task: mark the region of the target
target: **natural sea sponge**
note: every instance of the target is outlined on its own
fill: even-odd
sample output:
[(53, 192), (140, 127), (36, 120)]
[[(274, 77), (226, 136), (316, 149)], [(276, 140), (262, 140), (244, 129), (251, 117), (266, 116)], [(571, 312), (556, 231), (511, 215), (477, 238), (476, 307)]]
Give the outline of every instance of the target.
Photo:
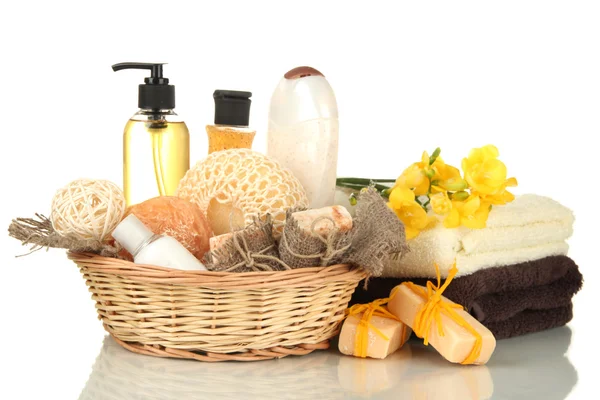
[(179, 183), (176, 195), (197, 204), (207, 216), (209, 224), (215, 235), (219, 235), (243, 228), (251, 224), (256, 217), (271, 215), (275, 231), (280, 231), (285, 221), (286, 210), (292, 208), (308, 208), (308, 199), (306, 193), (299, 181), (292, 173), (277, 162), (260, 153), (247, 149), (232, 149), (212, 153), (189, 170)]
[(174, 238), (187, 248), (195, 257), (201, 260), (210, 247), (209, 241), (212, 234), (205, 217), (200, 208), (196, 205), (187, 200), (172, 196), (159, 196), (129, 207), (126, 212), (125, 217), (132, 213), (146, 225), (151, 230), (157, 234), (165, 234)]

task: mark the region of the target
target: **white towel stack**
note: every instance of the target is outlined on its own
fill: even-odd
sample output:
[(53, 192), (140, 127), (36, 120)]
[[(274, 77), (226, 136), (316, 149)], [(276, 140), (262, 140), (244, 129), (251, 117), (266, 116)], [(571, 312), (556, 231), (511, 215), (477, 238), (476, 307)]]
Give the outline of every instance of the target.
[(453, 229), (444, 228), (443, 223), (438, 223), (434, 228), (424, 231), (416, 238), (408, 241), (410, 252), (399, 260), (391, 262), (384, 270), (383, 277), (436, 277), (434, 264), (438, 264), (442, 277), (446, 277), (455, 260), (457, 264), (458, 276), (468, 275), (481, 269), (510, 265), (557, 255), (566, 255), (568, 251), (567, 239), (572, 235), (574, 219), (573, 212), (552, 199), (536, 195), (524, 195), (518, 197), (512, 202), (503, 206), (495, 206), (490, 213), (485, 229), (470, 229), (462, 227)]

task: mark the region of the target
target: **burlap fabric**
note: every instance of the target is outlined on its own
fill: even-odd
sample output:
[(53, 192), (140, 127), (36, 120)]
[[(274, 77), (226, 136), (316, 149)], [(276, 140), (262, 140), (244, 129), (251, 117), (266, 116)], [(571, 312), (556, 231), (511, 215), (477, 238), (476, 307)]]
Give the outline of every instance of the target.
[(76, 252), (88, 252), (97, 254), (108, 257), (118, 258), (122, 258), (118, 253), (123, 249), (117, 244), (114, 246), (109, 243), (96, 240), (82, 240), (67, 238), (57, 233), (54, 229), (50, 220), (42, 214), (35, 214), (35, 218), (18, 218), (12, 221), (8, 230), (10, 236), (22, 242), (22, 244), (31, 246), (29, 253), (45, 248), (58, 248), (67, 249)]
[(342, 259), (342, 262), (361, 266), (368, 271), (370, 275), (376, 277), (381, 275), (385, 264), (391, 259), (396, 259), (401, 257), (409, 250), (406, 241), (404, 225), (395, 214), (387, 205), (385, 201), (375, 189), (370, 188), (360, 193), (356, 207), (352, 235), (351, 247)]
[[(288, 213), (286, 222), (279, 245), (280, 259), (292, 268), (332, 265), (338, 263), (346, 263), (361, 266), (373, 276), (381, 276), (384, 265), (390, 259), (401, 257), (408, 249), (405, 237), (405, 230), (402, 223), (375, 189), (369, 188), (359, 194), (352, 231), (343, 233), (333, 231), (329, 236), (325, 238), (316, 233), (312, 229), (308, 232), (299, 228), (290, 210)], [(313, 222), (313, 228), (318, 221)]]
[(277, 247), (273, 234), (273, 225), (271, 217), (267, 216), (264, 220), (255, 219), (253, 223), (244, 229), (234, 231), (232, 237), (225, 242), (222, 246), (206, 255), (204, 261), (207, 269), (212, 271), (231, 272), (273, 271), (291, 269), (279, 259)]
[(350, 232), (341, 233), (333, 230), (326, 238), (315, 232), (315, 227), (317, 223), (324, 219), (329, 220), (333, 227), (335, 223), (330, 218), (324, 217), (314, 221), (309, 232), (300, 228), (296, 220), (294, 219), (292, 210), (288, 210), (286, 218), (286, 222), (279, 243), (279, 252), (281, 260), (287, 265), (292, 268), (297, 268), (321, 266), (326, 266), (336, 264), (340, 262), (344, 254), (350, 247), (351, 237)]

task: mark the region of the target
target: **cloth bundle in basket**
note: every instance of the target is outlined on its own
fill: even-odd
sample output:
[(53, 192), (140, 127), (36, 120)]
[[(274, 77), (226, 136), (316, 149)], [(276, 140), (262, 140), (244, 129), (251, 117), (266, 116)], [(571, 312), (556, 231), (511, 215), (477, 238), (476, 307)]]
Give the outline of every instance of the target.
[[(256, 217), (253, 223), (244, 228), (221, 236), (226, 238), (221, 246), (207, 254), (205, 261), (207, 268), (212, 271), (239, 272), (282, 270), (339, 264), (359, 265), (366, 270), (369, 275), (380, 276), (390, 259), (397, 259), (403, 256), (407, 251), (404, 226), (375, 189), (369, 188), (360, 193), (350, 230), (338, 230), (334, 219), (328, 215), (315, 216), (309, 229), (300, 226), (295, 217), (295, 210), (287, 210), (286, 222), (278, 242), (272, 235), (272, 220), (270, 216)], [(317, 223), (322, 220), (329, 221), (332, 228), (325, 233), (317, 232)], [(329, 211), (335, 216), (335, 212), (326, 208), (316, 210), (325, 213)]]

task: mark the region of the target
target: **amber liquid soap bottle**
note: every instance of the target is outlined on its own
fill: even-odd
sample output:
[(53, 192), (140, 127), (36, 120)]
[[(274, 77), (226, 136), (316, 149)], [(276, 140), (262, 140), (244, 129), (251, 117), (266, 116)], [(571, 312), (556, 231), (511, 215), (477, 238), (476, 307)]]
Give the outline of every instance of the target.
[(114, 71), (126, 69), (146, 69), (151, 71), (151, 76), (146, 78), (144, 84), (139, 85), (138, 110), (127, 122), (123, 135), (123, 187), (127, 206), (133, 205), (153, 197), (174, 195), (179, 182), (190, 167), (189, 144), (189, 131), (182, 119), (174, 112), (175, 104), (175, 87), (169, 84), (169, 80), (163, 77), (163, 64), (149, 63), (120, 63), (112, 66)]
[(249, 116), (252, 92), (225, 90), (215, 90), (213, 96), (215, 104), (214, 125), (210, 125), (206, 126), (209, 145), (209, 154), (218, 151), (240, 148), (244, 148), (251, 149), (256, 131), (248, 127), (249, 123)]

